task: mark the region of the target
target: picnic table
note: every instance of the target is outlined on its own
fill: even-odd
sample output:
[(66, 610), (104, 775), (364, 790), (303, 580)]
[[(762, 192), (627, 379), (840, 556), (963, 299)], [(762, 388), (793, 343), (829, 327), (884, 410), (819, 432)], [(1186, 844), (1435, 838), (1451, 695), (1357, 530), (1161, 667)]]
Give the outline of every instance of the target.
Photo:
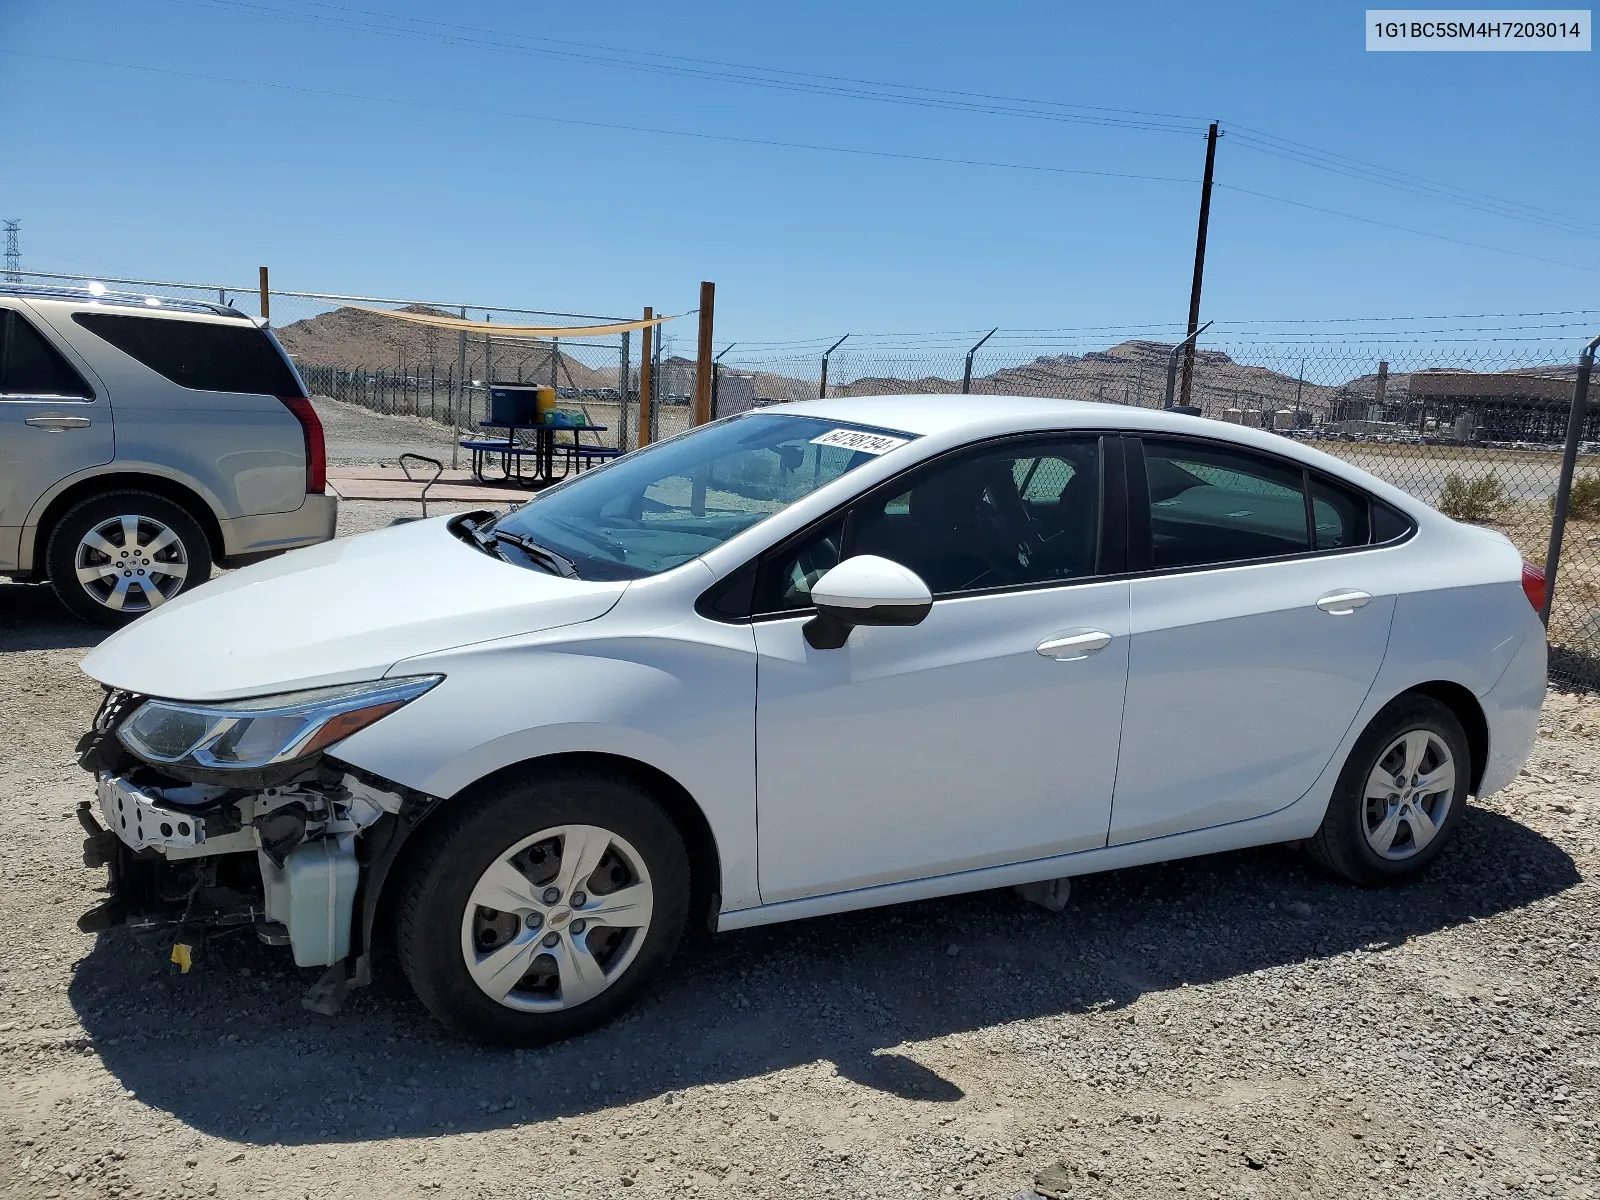
[[(599, 444), (598, 434), (608, 430), (605, 425), (520, 424), (483, 420), (477, 424), (486, 431), (505, 431), (505, 437), (484, 437), (463, 439), (459, 445), (472, 453), (472, 475), (484, 483), (495, 482), (484, 475), (487, 463), (498, 455), (502, 473), (500, 479), (524, 485), (554, 482), (574, 470), (580, 470), (619, 455), (619, 450)], [(573, 442), (557, 444), (555, 434), (565, 430), (573, 434)], [(580, 434), (593, 431), (597, 436), (593, 446), (582, 443)], [(565, 452), (562, 473), (557, 475), (554, 469), (558, 451)], [(526, 459), (533, 459), (532, 475), (524, 475), (523, 464)]]

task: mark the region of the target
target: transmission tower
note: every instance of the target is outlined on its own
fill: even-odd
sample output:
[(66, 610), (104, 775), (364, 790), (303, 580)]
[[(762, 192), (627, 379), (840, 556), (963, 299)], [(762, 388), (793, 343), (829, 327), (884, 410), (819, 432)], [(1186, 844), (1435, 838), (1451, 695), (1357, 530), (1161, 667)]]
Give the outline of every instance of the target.
[(6, 239), (5, 256), (5, 273), (8, 282), (21, 283), (19, 238), (20, 230), (20, 220), (6, 219), (3, 224)]

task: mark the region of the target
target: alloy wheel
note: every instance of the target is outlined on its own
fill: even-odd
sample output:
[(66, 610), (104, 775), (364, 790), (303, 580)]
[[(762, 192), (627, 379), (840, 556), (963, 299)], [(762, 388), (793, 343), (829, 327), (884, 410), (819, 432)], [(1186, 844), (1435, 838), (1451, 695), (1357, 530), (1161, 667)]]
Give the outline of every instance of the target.
[(83, 535), (74, 552), (73, 567), (81, 587), (95, 602), (116, 612), (134, 613), (150, 611), (176, 596), (185, 584), (189, 567), (187, 552), (178, 534), (162, 522), (144, 515), (119, 515), (100, 523)]
[(1433, 840), (1449, 815), (1457, 782), (1455, 763), (1449, 747), (1439, 735), (1427, 729), (1414, 729), (1398, 737), (1383, 751), (1369, 774), (1364, 792), (1363, 827), (1370, 849), (1385, 859), (1398, 862), (1422, 852)]
[(481, 991), (500, 1004), (523, 1012), (548, 1012), (574, 1008), (604, 991), (625, 973), (644, 944), (654, 905), (654, 893), (645, 860), (625, 838), (593, 825), (566, 825), (545, 829), (519, 841), (500, 854), (481, 875), (468, 898), (461, 925), (461, 950), (469, 973)]

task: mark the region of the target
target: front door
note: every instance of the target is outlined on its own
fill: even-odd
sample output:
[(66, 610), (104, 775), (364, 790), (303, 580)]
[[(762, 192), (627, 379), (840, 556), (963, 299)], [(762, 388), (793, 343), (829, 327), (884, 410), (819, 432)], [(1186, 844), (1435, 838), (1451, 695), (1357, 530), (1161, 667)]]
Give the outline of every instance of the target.
[[(1131, 583), (1132, 636), (1121, 767), (1116, 784), (1109, 843), (1118, 844), (1229, 823), (1274, 812), (1305, 795), (1332, 758), (1373, 683), (1386, 651), (1395, 598), (1384, 551), (1371, 548), (1367, 499), (1282, 460), (1200, 443), (1146, 441), (1144, 459), (1148, 488), (1150, 572)], [(1139, 472), (1130, 470), (1130, 493)]]
[[(848, 514), (769, 554), (758, 584), (757, 788), (760, 891), (765, 904), (1016, 862), (1103, 846), (1110, 811), (1127, 666), (1129, 584), (1099, 576), (1100, 447), (1097, 437), (1010, 442), (937, 464), (858, 502)], [(925, 622), (911, 628), (857, 628), (839, 650), (815, 650), (803, 639), (810, 583), (842, 558), (859, 553), (882, 555), (918, 571), (935, 595)]]
[(20, 530), (41, 496), (62, 480), (88, 468), (110, 462), (115, 455), (110, 401), (89, 385), (86, 375), (44, 331), (41, 323), (19, 305), (0, 303), (0, 569), (15, 565)]

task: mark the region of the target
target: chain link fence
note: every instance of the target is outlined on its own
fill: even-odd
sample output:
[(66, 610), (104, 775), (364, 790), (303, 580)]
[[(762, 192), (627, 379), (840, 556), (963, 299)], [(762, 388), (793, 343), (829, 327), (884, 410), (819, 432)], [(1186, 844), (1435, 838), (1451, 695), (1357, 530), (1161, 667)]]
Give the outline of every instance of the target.
[[(1503, 344), (1487, 339), (1462, 345), (1400, 338), (1395, 346), (1326, 343), (1276, 344), (1242, 336), (1196, 352), (1190, 400), (1208, 418), (1270, 430), (1342, 458), (1455, 517), (1504, 532), (1529, 562), (1544, 565), (1551, 540), (1553, 509), (1577, 370), (1572, 342), (1551, 339)], [(915, 393), (969, 393), (975, 406), (991, 395), (1033, 395), (1154, 408), (1163, 407), (1175, 340), (1120, 339), (1109, 329), (1074, 343), (1046, 342), (1037, 333), (996, 331), (975, 355), (969, 351), (983, 333), (965, 335), (966, 349), (949, 335), (865, 339), (823, 355), (837, 339), (731, 349), (717, 366), (717, 413), (827, 394), (836, 397)], [(1600, 690), (1600, 406), (1592, 395), (1578, 456), (1550, 623), (1552, 680), (1567, 686)]]
[[(1577, 369), (1577, 333), (1600, 314), (1530, 314), (1574, 320), (1443, 329), (1398, 327), (1381, 339), (1331, 322), (1277, 322), (1298, 327), (1292, 339), (1245, 325), (1219, 331), (1195, 356), (1190, 401), (1208, 418), (1271, 430), (1340, 457), (1455, 517), (1504, 532), (1531, 563), (1544, 564), (1552, 533), (1553, 505)], [(455, 303), (270, 291), (270, 322), (315, 395), (477, 433), (489, 414), (488, 381), (552, 384), (561, 405), (604, 427), (598, 442), (626, 450), (638, 444), (640, 337), (530, 338), (470, 335), (387, 319), (366, 309), (411, 309), (520, 325), (575, 326), (624, 318)], [(792, 400), (889, 394), (967, 393), (975, 406), (992, 395), (1033, 395), (1146, 407), (1164, 406), (1173, 350), (1182, 330), (1151, 325), (1140, 329), (1008, 330), (817, 339), (726, 347), (715, 362), (713, 408), (717, 416)], [(1592, 396), (1579, 450), (1550, 622), (1552, 680), (1600, 691), (1600, 399)], [(695, 373), (694, 339), (665, 327), (654, 341), (652, 437), (669, 436), (689, 426)], [(257, 288), (102, 278), (98, 284), (154, 298), (226, 305), (263, 316)], [(26, 285), (83, 288), (83, 277), (31, 274)]]

